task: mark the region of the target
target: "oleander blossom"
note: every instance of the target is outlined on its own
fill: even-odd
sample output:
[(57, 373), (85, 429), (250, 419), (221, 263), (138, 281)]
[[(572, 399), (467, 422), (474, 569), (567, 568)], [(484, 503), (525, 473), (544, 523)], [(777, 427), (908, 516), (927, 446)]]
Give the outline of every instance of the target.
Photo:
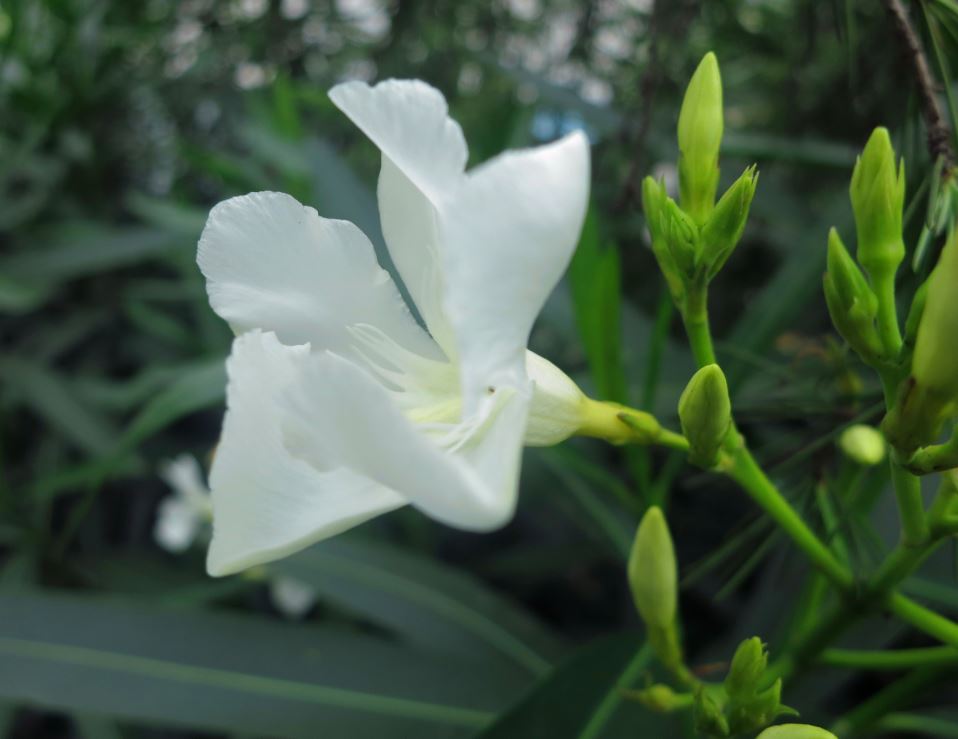
[(578, 131), (550, 145), (505, 153), (466, 173), (467, 146), (440, 93), (422, 82), (389, 80), (372, 87), (355, 81), (333, 87), (329, 97), (382, 151), (378, 199), (383, 234), (392, 260), (426, 328), (416, 321), (365, 235), (352, 223), (324, 218), (286, 194), (263, 192), (230, 199), (213, 208), (199, 243), (198, 264), (206, 277), (211, 306), (237, 333), (228, 363), (227, 414), (211, 473), (214, 531), (208, 557), (209, 573), (223, 576), (288, 554), (408, 503), (443, 523), (481, 532), (504, 525), (514, 513), (522, 444), (554, 444), (577, 430), (582, 395), (569, 377), (525, 348), (533, 322), (569, 262), (583, 221), (588, 196), (589, 146)]

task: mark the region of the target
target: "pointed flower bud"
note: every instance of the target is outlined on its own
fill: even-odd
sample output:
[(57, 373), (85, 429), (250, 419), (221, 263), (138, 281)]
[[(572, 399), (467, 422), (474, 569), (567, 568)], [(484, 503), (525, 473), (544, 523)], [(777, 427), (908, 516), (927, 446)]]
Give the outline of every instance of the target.
[(707, 688), (700, 688), (696, 694), (693, 705), (693, 716), (696, 733), (708, 737), (730, 737), (730, 727), (722, 708), (711, 694)]
[(875, 280), (893, 273), (904, 258), (905, 250), (902, 235), (902, 224), (905, 190), (904, 162), (900, 162), (896, 167), (895, 154), (887, 129), (880, 127), (874, 130), (855, 166), (852, 177), (850, 191), (856, 224), (858, 240), (858, 260)]
[(753, 165), (747, 169), (722, 196), (702, 228), (701, 237), (701, 263), (707, 266), (709, 280), (716, 275), (737, 245), (743, 233), (758, 180), (757, 168)]
[(704, 223), (714, 205), (719, 174), (718, 159), (723, 130), (722, 87), (718, 63), (714, 53), (709, 52), (702, 60), (692, 77), (685, 94), (681, 108), (678, 125), (680, 199), (683, 207), (698, 224)]
[(729, 671), (724, 682), (725, 690), (731, 698), (742, 696), (750, 696), (757, 692), (767, 665), (768, 656), (765, 646), (758, 636), (744, 640), (738, 647), (733, 657)]
[(652, 241), (652, 247), (660, 267), (669, 285), (671, 294), (678, 302), (684, 294), (687, 281), (697, 266), (700, 238), (698, 226), (687, 213), (683, 211), (673, 199), (668, 196), (662, 183), (647, 176), (643, 182), (643, 206)]
[(912, 373), (919, 388), (934, 395), (943, 402), (950, 403), (958, 401), (958, 353), (953, 345), (958, 334), (958, 231), (950, 236), (942, 252), (938, 263), (928, 281), (927, 295), (917, 334), (912, 366)]
[(640, 523), (632, 547), (628, 564), (628, 578), (635, 604), (641, 617), (650, 628), (668, 629), (675, 624), (677, 609), (677, 564), (670, 532), (661, 508), (653, 506), (647, 510)]
[(846, 429), (839, 438), (839, 446), (846, 456), (858, 464), (865, 466), (874, 466), (880, 464), (886, 456), (886, 445), (884, 437), (878, 429), (865, 424), (855, 424)]
[(750, 695), (730, 697), (728, 709), (729, 724), (733, 734), (748, 733), (760, 730), (781, 715), (798, 715), (795, 710), (781, 703), (782, 680), (778, 678), (771, 686), (760, 692), (754, 692)]
[(690, 445), (689, 458), (693, 463), (708, 468), (715, 466), (722, 445), (731, 427), (731, 407), (726, 379), (718, 365), (710, 363), (695, 373), (680, 397), (678, 411), (682, 430)]
[(839, 739), (836, 735), (822, 728), (811, 725), (801, 724), (781, 724), (781, 725), (770, 727), (764, 730), (756, 739)]
[(827, 304), (834, 326), (846, 341), (865, 361), (873, 362), (882, 355), (881, 345), (875, 325), (878, 301), (861, 271), (847, 250), (834, 227), (829, 233), (827, 269), (824, 279), (824, 289)]

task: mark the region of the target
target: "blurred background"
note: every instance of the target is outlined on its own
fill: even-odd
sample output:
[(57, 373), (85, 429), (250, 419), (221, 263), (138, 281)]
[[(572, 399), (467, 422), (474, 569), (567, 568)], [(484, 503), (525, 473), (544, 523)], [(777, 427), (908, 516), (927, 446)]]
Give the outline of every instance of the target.
[[(194, 251), (209, 208), (223, 198), (256, 190), (286, 191), (326, 216), (353, 220), (371, 237), (387, 266), (375, 202), (378, 151), (327, 100), (328, 87), (344, 79), (422, 78), (443, 91), (470, 144), (471, 164), (581, 128), (593, 142), (593, 201), (577, 256), (535, 327), (531, 347), (569, 371), (589, 393), (651, 409), (674, 428), (677, 398), (694, 367), (648, 245), (636, 187), (647, 173), (675, 183), (675, 125), (684, 86), (705, 51), (717, 52), (725, 84), (726, 125), (721, 188), (754, 161), (762, 173), (744, 240), (712, 288), (711, 304), (719, 357), (730, 379), (741, 427), (782, 489), (822, 535), (843, 535), (853, 567), (865, 572), (898, 531), (884, 467), (864, 468), (841, 456), (834, 441), (849, 422), (879, 420), (879, 389), (832, 334), (820, 290), (827, 228), (836, 224), (853, 241), (847, 186), (856, 156), (874, 125), (887, 125), (908, 166), (910, 244), (923, 227), (931, 175), (915, 84), (883, 4), (856, 0), (341, 0), (311, 3), (306, 0), (0, 0), (0, 737), (173, 737), (606, 737), (690, 735), (682, 719), (664, 719), (621, 697), (616, 681), (643, 638), (625, 582), (624, 562), (640, 512), (649, 500), (666, 500), (680, 561), (686, 638), (692, 663), (720, 678), (736, 643), (758, 633), (776, 655), (795, 631), (795, 604), (817, 596), (805, 562), (735, 487), (658, 450), (615, 449), (585, 440), (525, 454), (520, 507), (513, 524), (493, 535), (470, 535), (434, 524), (413, 510), (398, 511), (265, 569), (218, 581), (205, 575), (204, 472), (220, 428), (230, 331), (208, 306)], [(789, 685), (782, 699), (810, 721), (829, 723), (897, 677), (816, 670)], [(908, 6), (953, 115), (951, 68), (958, 60), (958, 8), (952, 0), (921, 0)], [(954, 550), (947, 547), (905, 588), (948, 612), (958, 612)], [(929, 716), (954, 715), (955, 675), (944, 669), (899, 701)], [(921, 645), (896, 625), (875, 619), (847, 638), (857, 646)], [(900, 282), (904, 305), (928, 267), (930, 254), (919, 254)], [(909, 735), (880, 722), (862, 735)], [(589, 719), (600, 704), (610, 719), (601, 729)]]

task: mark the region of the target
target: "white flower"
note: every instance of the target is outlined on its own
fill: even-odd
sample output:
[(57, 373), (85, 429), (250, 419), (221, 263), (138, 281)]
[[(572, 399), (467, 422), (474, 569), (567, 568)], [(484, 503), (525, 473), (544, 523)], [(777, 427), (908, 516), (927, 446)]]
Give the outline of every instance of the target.
[(208, 524), (212, 512), (209, 492), (203, 478), (200, 466), (196, 458), (188, 454), (184, 454), (162, 464), (159, 470), (160, 477), (170, 486), (172, 493), (160, 502), (154, 527), (154, 537), (158, 544), (169, 552), (179, 553), (185, 551), (195, 542), (204, 525)]
[(536, 149), (506, 153), (466, 173), (467, 149), (460, 127), (449, 118), (442, 94), (418, 81), (386, 81), (373, 87), (354, 81), (333, 88), (331, 100), (380, 148), (379, 210), (389, 253), (429, 332), (419, 326), (405, 305), (395, 284), (378, 264), (371, 243), (352, 223), (322, 218), (286, 194), (256, 192), (215, 206), (200, 240), (198, 262), (207, 279), (211, 305), (238, 333), (228, 364), (227, 415), (212, 471), (214, 533), (207, 564), (211, 575), (225, 575), (284, 556), (407, 503), (448, 524), (471, 530), (490, 530), (508, 522), (514, 510), (522, 445), (528, 422), (530, 443), (554, 443), (576, 431), (582, 394), (559, 370), (541, 358), (527, 359), (526, 343), (534, 320), (567, 265), (577, 240), (587, 203), (590, 149), (581, 132)]

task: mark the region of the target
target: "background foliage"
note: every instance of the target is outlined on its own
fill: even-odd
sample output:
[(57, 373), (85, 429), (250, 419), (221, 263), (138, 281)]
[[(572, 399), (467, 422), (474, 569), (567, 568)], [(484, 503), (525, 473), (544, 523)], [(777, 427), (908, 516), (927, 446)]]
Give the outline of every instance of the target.
[[(156, 474), (160, 462), (186, 451), (206, 460), (219, 432), (230, 331), (209, 309), (194, 258), (196, 240), (212, 203), (251, 190), (277, 189), (364, 228), (387, 263), (373, 196), (378, 154), (329, 102), (325, 91), (340, 78), (421, 77), (443, 90), (465, 130), (473, 161), (583, 127), (594, 142), (593, 203), (576, 259), (534, 330), (532, 347), (562, 365), (590, 392), (653, 409), (674, 426), (675, 402), (693, 367), (650, 252), (633, 186), (644, 173), (673, 177), (674, 127), (684, 85), (704, 51), (715, 50), (722, 66), (727, 114), (722, 186), (753, 161), (762, 169), (750, 227), (711, 293), (718, 345), (744, 431), (794, 502), (823, 533), (845, 537), (857, 567), (866, 567), (897, 529), (884, 469), (864, 473), (840, 458), (832, 441), (852, 419), (875, 420), (879, 393), (831, 334), (820, 290), (827, 227), (851, 224), (846, 189), (854, 157), (874, 125), (887, 124), (909, 165), (910, 230), (922, 228), (929, 169), (914, 88), (881, 4), (846, 0), (682, 0), (336, 1), (2, 0), (0, 11), (0, 733), (14, 737), (278, 736), (283, 737), (564, 737), (679, 736), (689, 729), (622, 700), (615, 681), (641, 683), (642, 672), (619, 676), (642, 639), (624, 578), (624, 558), (644, 504), (667, 499), (683, 575), (682, 606), (693, 663), (712, 669), (745, 637), (760, 633), (775, 654), (789, 636), (791, 605), (807, 585), (807, 567), (735, 488), (658, 451), (608, 449), (586, 441), (526, 453), (519, 514), (507, 529), (482, 537), (442, 528), (410, 510), (397, 512), (252, 576), (213, 581), (204, 574), (202, 546), (178, 557), (159, 549), (151, 536), (158, 502), (168, 491)], [(894, 679), (818, 670), (788, 687), (784, 699), (810, 721), (828, 723)], [(910, 7), (948, 92), (958, 43), (958, 9), (951, 0), (923, 0)], [(289, 574), (317, 589), (320, 602), (300, 624), (284, 621), (268, 596), (266, 577)], [(958, 613), (952, 551), (945, 551), (905, 588)], [(955, 674), (944, 671), (907, 702), (927, 725), (954, 696)], [(849, 637), (858, 646), (904, 645), (900, 631), (874, 620)], [(846, 506), (840, 490), (822, 510), (815, 486), (826, 478), (860, 486), (866, 504)]]

